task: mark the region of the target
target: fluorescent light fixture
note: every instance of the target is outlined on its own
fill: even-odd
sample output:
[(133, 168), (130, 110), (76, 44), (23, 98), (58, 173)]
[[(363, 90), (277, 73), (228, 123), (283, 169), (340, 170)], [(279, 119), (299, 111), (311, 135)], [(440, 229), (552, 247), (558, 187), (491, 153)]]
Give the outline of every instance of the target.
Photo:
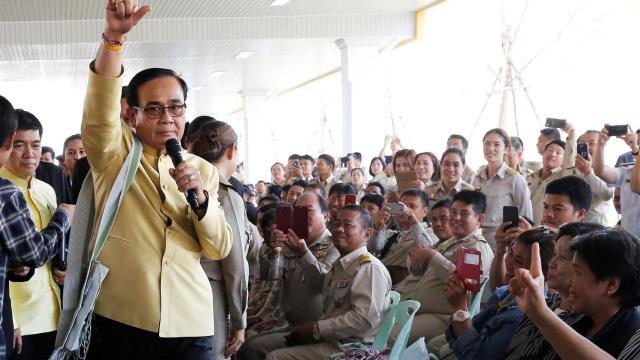
[(193, 88), (193, 91), (198, 91), (203, 90), (203, 86), (197, 86)]
[(282, 6), (288, 3), (291, 0), (276, 0), (272, 2), (270, 6)]
[(210, 77), (218, 77), (223, 75), (227, 72), (223, 71), (215, 71), (210, 74)]
[(251, 56), (254, 53), (251, 51), (243, 51), (239, 53), (235, 56), (235, 59), (242, 60), (240, 59), (245, 59)]

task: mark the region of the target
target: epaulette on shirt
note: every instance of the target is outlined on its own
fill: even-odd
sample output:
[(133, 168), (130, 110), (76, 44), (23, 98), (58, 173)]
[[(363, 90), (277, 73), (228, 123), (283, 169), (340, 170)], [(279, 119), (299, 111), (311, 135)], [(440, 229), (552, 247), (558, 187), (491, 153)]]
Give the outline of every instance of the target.
[(365, 255), (360, 256), (358, 260), (360, 266), (361, 265), (372, 261), (371, 256), (369, 254), (365, 254)]

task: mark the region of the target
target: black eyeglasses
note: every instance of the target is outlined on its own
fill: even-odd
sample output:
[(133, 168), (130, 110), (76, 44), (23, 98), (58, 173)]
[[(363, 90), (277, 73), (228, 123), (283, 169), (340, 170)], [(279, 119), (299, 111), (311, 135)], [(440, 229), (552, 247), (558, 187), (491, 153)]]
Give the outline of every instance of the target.
[(178, 117), (184, 115), (186, 108), (186, 104), (173, 104), (165, 107), (158, 105), (151, 105), (144, 108), (133, 106), (135, 110), (143, 111), (146, 116), (153, 119), (160, 118), (166, 109), (171, 117)]

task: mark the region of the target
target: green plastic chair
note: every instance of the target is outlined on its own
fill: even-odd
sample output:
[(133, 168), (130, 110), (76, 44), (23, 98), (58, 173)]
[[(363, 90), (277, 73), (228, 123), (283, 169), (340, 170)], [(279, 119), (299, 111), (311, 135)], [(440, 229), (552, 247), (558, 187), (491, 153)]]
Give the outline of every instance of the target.
[(481, 301), (482, 299), (484, 290), (488, 282), (489, 282), (487, 277), (482, 283), (479, 292), (474, 296), (472, 301), (469, 306), (469, 311), (472, 317), (476, 315), (480, 310)]
[(401, 329), (391, 349), (388, 360), (402, 360), (415, 315), (420, 306), (419, 302), (411, 300), (405, 300), (394, 306), (389, 308), (389, 310), (380, 324), (379, 330), (374, 341), (373, 347), (379, 351), (386, 349), (390, 334), (394, 326), (399, 326)]
[(401, 296), (398, 292), (392, 290), (391, 292), (390, 290), (390, 308), (396, 305), (400, 302)]

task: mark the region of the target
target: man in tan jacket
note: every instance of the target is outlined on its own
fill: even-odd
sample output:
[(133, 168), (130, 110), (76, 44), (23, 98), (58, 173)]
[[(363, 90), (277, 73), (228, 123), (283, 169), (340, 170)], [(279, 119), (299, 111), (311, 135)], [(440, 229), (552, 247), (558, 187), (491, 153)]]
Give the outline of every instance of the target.
[[(134, 76), (130, 82), (126, 98), (129, 107), (126, 113), (143, 145), (143, 153), (132, 185), (124, 197), (109, 236), (98, 259), (110, 269), (96, 303), (89, 357), (103, 359), (155, 359), (161, 356), (176, 359), (210, 359), (213, 330), (213, 300), (209, 283), (200, 263), (201, 254), (215, 260), (224, 258), (230, 251), (232, 243), (229, 230), (217, 197), (219, 178), (217, 170), (209, 163), (193, 155), (183, 154), (184, 161), (175, 167), (163, 147), (170, 138), (181, 139), (184, 130), (187, 89), (186, 83), (170, 69), (146, 69)], [(103, 42), (91, 67), (82, 125), (82, 137), (93, 174), (97, 214), (101, 213), (112, 185), (134, 141), (134, 135), (120, 120), (120, 101), (122, 66), (122, 51), (125, 37), (150, 10), (149, 5), (138, 8), (136, 0), (108, 0), (106, 7), (106, 27), (102, 36)], [(183, 194), (190, 190), (196, 192), (198, 205), (194, 210), (189, 206)]]

